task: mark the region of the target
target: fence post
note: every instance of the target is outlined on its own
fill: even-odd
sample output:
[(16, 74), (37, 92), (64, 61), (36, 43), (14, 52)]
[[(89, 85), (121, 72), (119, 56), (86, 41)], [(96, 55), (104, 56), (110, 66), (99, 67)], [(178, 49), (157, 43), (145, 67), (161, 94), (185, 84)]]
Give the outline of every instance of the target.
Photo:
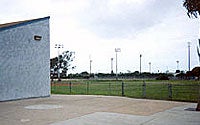
[(111, 95), (111, 83), (109, 81), (109, 95)]
[(172, 100), (172, 84), (168, 84), (168, 96), (169, 100)]
[(72, 85), (71, 80), (69, 84), (70, 93), (71, 95)]
[(146, 85), (145, 81), (143, 81), (142, 90), (143, 98), (146, 98)]
[(122, 80), (122, 96), (126, 96), (124, 94), (124, 82)]
[(89, 90), (89, 82), (87, 82), (87, 87), (86, 92), (88, 96)]

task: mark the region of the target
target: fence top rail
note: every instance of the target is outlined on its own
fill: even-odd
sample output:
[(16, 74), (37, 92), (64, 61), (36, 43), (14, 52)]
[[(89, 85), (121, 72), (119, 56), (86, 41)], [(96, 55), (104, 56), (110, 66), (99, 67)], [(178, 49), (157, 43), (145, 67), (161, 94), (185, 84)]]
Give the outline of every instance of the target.
[(200, 84), (171, 84), (174, 86), (195, 86), (200, 87)]

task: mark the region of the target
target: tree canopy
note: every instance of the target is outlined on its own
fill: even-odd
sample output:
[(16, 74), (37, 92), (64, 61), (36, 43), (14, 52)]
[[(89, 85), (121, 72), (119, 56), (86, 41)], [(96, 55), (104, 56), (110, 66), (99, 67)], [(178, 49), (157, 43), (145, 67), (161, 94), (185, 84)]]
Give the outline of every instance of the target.
[(200, 0), (184, 0), (183, 6), (186, 8), (188, 12), (187, 13), (190, 18), (193, 17), (197, 18), (198, 16), (199, 14), (200, 16)]
[(59, 54), (59, 63), (58, 61), (58, 57), (57, 57), (50, 59), (50, 66), (52, 70), (53, 68), (53, 70), (58, 72), (58, 70), (61, 70), (64, 75), (65, 73), (65, 76), (67, 76), (67, 72), (69, 69), (73, 69), (76, 67), (71, 64), (73, 61), (75, 57), (75, 52), (68, 51), (64, 51), (60, 56)]

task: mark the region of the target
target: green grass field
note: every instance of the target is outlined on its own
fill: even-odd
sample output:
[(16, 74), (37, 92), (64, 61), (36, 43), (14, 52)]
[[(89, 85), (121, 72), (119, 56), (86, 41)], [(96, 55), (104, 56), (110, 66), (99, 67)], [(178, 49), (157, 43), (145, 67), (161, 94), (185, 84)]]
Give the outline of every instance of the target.
[[(60, 82), (55, 81), (50, 84), (52, 84), (51, 89), (51, 93), (56, 94), (72, 94), (93, 95), (104, 95), (119, 96), (123, 96), (135, 98), (146, 98), (151, 99), (168, 100), (185, 101), (192, 102), (196, 102), (199, 96), (200, 90), (200, 81), (183, 81), (177, 80), (171, 81), (173, 80), (167, 81), (148, 80), (142, 81), (144, 80), (117, 80), (119, 81), (113, 80), (63, 80)], [(122, 87), (122, 82), (124, 83)], [(145, 86), (144, 87), (144, 83), (145, 81)]]

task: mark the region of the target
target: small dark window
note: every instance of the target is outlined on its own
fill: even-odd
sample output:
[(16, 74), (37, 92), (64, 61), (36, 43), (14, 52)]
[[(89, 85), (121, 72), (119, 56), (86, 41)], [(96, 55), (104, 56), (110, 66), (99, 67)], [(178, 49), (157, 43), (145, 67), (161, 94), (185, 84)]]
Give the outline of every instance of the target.
[(36, 35), (34, 36), (34, 40), (39, 41), (42, 39), (42, 36)]

